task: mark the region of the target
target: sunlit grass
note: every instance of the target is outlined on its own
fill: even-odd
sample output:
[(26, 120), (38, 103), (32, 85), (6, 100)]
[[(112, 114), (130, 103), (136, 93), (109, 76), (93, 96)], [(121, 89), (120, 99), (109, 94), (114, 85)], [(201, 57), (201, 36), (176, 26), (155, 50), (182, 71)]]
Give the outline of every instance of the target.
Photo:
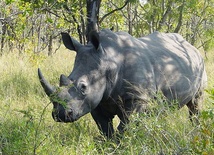
[[(85, 116), (76, 122), (66, 124), (54, 122), (51, 116), (52, 105), (40, 85), (37, 74), (37, 67), (41, 69), (44, 75), (52, 84), (57, 85), (61, 74), (69, 75), (73, 65), (75, 53), (62, 49), (51, 57), (43, 55), (19, 55), (15, 53), (4, 54), (0, 59), (0, 135), (0, 152), (7, 155), (18, 154), (51, 154), (62, 155), (101, 154), (119, 154), (123, 155), (132, 154), (167, 154), (210, 154), (214, 152), (213, 140), (214, 136), (214, 121), (213, 102), (212, 97), (208, 97), (213, 93), (207, 94), (200, 119), (201, 126), (194, 126), (189, 122), (187, 108), (176, 110), (168, 110), (158, 115), (153, 114), (149, 115), (141, 114), (142, 115), (134, 114), (131, 117), (131, 122), (126, 128), (124, 135), (119, 138), (114, 138), (111, 140), (105, 140), (100, 134), (95, 123), (89, 114)], [(213, 52), (207, 52), (208, 58), (205, 62), (209, 80), (207, 90), (209, 92), (214, 92), (214, 57)], [(117, 124), (118, 120), (113, 123)]]

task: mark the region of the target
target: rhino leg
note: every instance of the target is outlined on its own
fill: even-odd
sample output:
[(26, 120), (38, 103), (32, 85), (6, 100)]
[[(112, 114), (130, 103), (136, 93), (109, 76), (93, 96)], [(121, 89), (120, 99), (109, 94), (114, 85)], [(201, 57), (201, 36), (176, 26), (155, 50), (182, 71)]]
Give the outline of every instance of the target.
[(123, 134), (124, 132), (125, 126), (129, 123), (129, 119), (128, 118), (130, 114), (130, 111), (123, 111), (119, 114), (118, 115), (119, 119), (120, 117), (120, 122), (117, 128), (119, 132)]
[(125, 125), (128, 124), (129, 120), (128, 119), (126, 120), (121, 120), (120, 123), (117, 128), (120, 133), (124, 133)]
[(123, 106), (120, 106), (120, 113), (119, 111), (118, 116), (120, 119), (120, 123), (117, 128), (120, 133), (123, 133), (126, 125), (129, 123), (129, 117), (132, 112), (133, 112), (134, 106), (133, 108), (134, 103), (132, 103), (137, 101), (132, 99), (128, 99), (125, 101), (123, 101)]
[(198, 116), (199, 114), (199, 104), (201, 101), (203, 97), (203, 95), (202, 91), (199, 91), (191, 101), (190, 101), (186, 104), (189, 110), (189, 117), (191, 122), (194, 123), (199, 124)]
[(94, 109), (91, 113), (91, 114), (97, 125), (99, 129), (107, 138), (111, 138), (114, 133), (113, 124), (113, 122), (112, 121), (114, 116), (112, 115), (104, 114), (107, 112), (103, 113), (102, 109), (98, 106), (98, 107)]

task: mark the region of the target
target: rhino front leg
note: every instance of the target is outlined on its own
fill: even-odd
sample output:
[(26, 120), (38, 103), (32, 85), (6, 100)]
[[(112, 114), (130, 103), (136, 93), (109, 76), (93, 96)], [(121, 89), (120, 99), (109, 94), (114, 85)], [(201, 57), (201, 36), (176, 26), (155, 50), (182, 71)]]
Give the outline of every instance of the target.
[(142, 112), (146, 112), (146, 108), (147, 104), (143, 101), (138, 99), (128, 99), (124, 101), (123, 100), (123, 104), (120, 104), (119, 108), (120, 110), (121, 111), (117, 114), (120, 119), (120, 123), (118, 127), (117, 128), (121, 134), (122, 133), (123, 133), (125, 129), (125, 127), (129, 122), (129, 117), (132, 113), (134, 111), (138, 113)]
[(133, 106), (133, 101), (132, 99), (128, 99), (124, 101), (123, 100), (123, 104), (120, 104), (119, 107), (120, 110), (119, 110), (118, 114), (117, 114), (120, 119), (120, 123), (117, 128), (119, 132), (123, 134), (124, 130), (125, 130), (125, 126), (129, 123), (129, 117), (132, 112), (134, 107)]
[(127, 125), (129, 121), (128, 119), (125, 120), (120, 120), (120, 123), (117, 128), (119, 132), (123, 134), (126, 123)]
[(108, 115), (106, 114), (105, 116), (105, 112), (103, 112), (101, 108), (98, 105), (98, 107), (94, 109), (91, 113), (91, 114), (97, 125), (99, 129), (107, 138), (111, 138), (114, 133), (113, 124), (113, 122), (112, 121), (114, 116), (112, 115)]

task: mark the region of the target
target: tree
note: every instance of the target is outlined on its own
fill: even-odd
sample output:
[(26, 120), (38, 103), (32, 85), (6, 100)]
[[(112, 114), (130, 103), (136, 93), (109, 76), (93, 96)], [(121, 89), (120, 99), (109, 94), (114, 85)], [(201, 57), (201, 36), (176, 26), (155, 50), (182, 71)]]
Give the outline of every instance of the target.
[(86, 34), (88, 42), (90, 38), (89, 39), (88, 34), (92, 31), (99, 31), (99, 21), (98, 23), (99, 17), (99, 12), (101, 0), (87, 0), (87, 25)]
[(43, 0), (38, 1), (28, 0), (20, 0), (16, 1), (9, 0), (0, 1), (0, 24), (0, 49), (2, 54), (4, 49), (17, 50), (21, 53), (25, 52), (35, 54), (43, 51), (47, 51), (48, 55), (52, 55), (58, 48), (60, 40), (60, 32), (65, 31), (70, 33), (79, 40), (82, 44), (86, 44), (89, 40), (88, 33), (93, 30), (98, 31), (103, 28), (110, 28), (114, 27), (114, 31), (125, 31), (136, 37), (141, 37), (146, 35), (155, 31), (166, 32), (174, 32), (179, 33), (183, 36), (192, 44), (207, 50), (214, 46), (214, 29), (212, 25), (214, 24), (214, 0), (184, 0), (180, 1), (174, 0), (154, 0), (150, 1), (142, 0), (141, 4), (138, 0), (127, 0), (123, 1), (113, 0), (110, 1), (106, 0), (52, 0), (47, 1)]

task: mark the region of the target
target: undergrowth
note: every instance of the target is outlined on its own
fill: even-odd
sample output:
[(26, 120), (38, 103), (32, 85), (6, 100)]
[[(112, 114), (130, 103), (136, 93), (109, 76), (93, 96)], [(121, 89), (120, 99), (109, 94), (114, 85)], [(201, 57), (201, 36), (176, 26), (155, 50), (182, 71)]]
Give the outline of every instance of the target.
[[(212, 68), (214, 67), (213, 56), (209, 56), (210, 60), (206, 60), (207, 70), (209, 81), (204, 105), (199, 118), (200, 125), (192, 125), (189, 120), (187, 108), (183, 108), (179, 110), (173, 110), (167, 107), (155, 107), (150, 114), (132, 114), (130, 120), (130, 124), (126, 126), (126, 130), (123, 136), (119, 135), (110, 140), (106, 140), (99, 132), (89, 113), (76, 122), (66, 124), (54, 122), (51, 116), (52, 105), (40, 85), (37, 75), (37, 68), (39, 67), (52, 84), (58, 84), (60, 74), (63, 73), (68, 75), (72, 68), (74, 58), (74, 54), (67, 51), (61, 51), (52, 57), (47, 57), (41, 61), (32, 59), (32, 57), (22, 56), (12, 53), (7, 55), (3, 55), (0, 59), (0, 110), (0, 152), (4, 155), (42, 154), (65, 155), (76, 155), (94, 154), (131, 155), (141, 154), (149, 155), (153, 154), (158, 155), (168, 154), (177, 155), (193, 155), (195, 154), (212, 155), (214, 151), (214, 98), (213, 77), (214, 73)], [(118, 125), (118, 120), (114, 121), (115, 126)]]

